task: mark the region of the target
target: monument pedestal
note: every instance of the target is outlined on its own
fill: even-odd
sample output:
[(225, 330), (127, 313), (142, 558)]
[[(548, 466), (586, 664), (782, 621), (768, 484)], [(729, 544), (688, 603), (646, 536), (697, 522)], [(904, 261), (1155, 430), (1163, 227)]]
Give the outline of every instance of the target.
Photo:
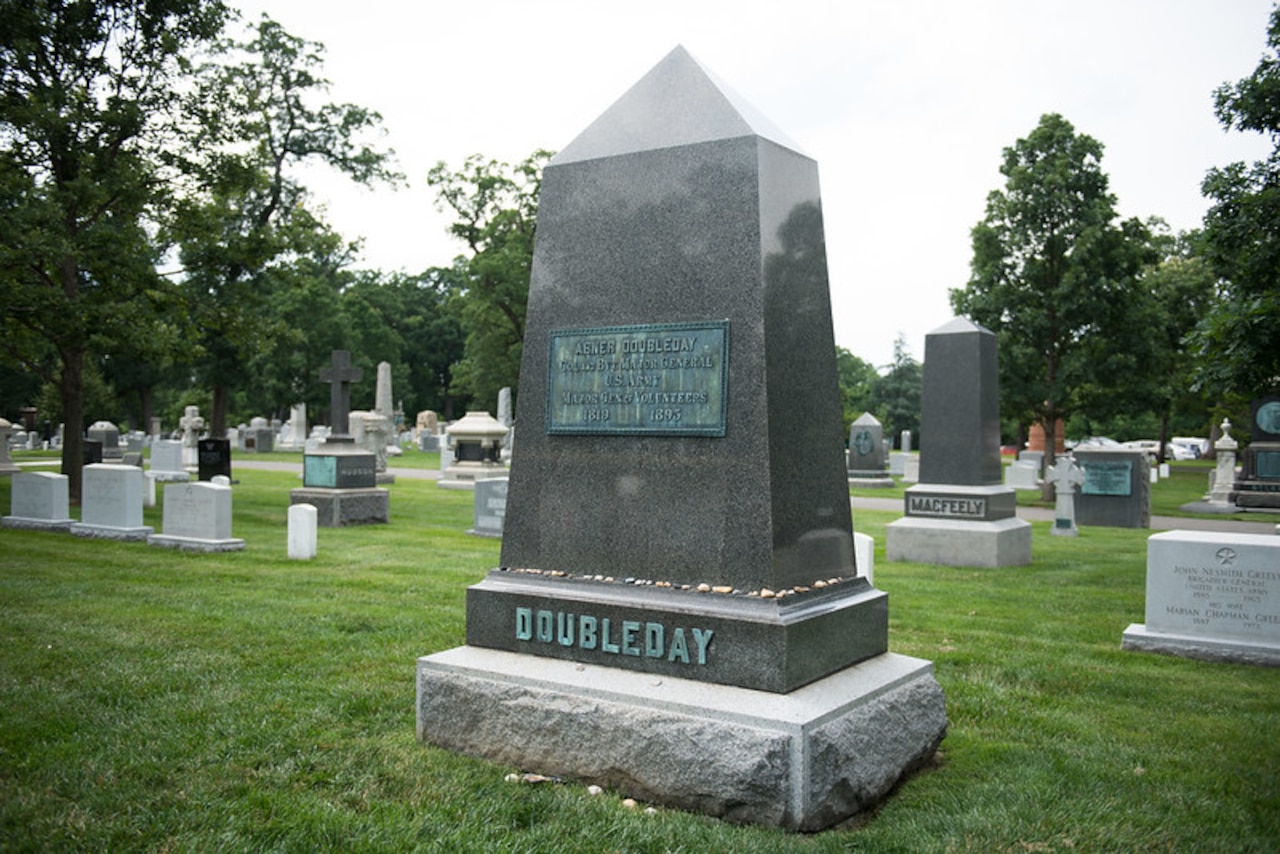
[(376, 486), (376, 459), (374, 455), (358, 448), (348, 436), (326, 438), (325, 444), (315, 452), (304, 454), (304, 487), (290, 491), (290, 505), (307, 504), (317, 507), (317, 525), (324, 527), (340, 527), (352, 525), (385, 523), (389, 521), (389, 491)]
[(1002, 485), (970, 486), (943, 484), (921, 484), (909, 488), (904, 495), (906, 516), (889, 524), (886, 530), (886, 560), (988, 568), (1025, 565), (1031, 562), (1031, 524), (1016, 517), (1016, 497), (1013, 490)]
[(929, 662), (888, 652), (784, 695), (472, 647), (460, 647), (417, 660), (417, 733), (419, 740), (528, 771), (570, 777), (612, 788), (643, 801), (702, 812), (729, 820), (806, 831), (823, 829), (881, 801), (902, 777), (930, 760), (946, 732), (945, 701)]

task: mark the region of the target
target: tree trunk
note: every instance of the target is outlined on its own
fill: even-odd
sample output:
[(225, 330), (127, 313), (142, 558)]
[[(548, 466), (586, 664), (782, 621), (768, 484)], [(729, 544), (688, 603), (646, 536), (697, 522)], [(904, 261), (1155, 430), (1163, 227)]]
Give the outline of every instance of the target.
[(212, 404), (212, 409), (209, 426), (209, 437), (220, 439), (225, 437), (229, 394), (229, 388), (224, 384), (216, 382), (213, 389)]
[(139, 429), (145, 434), (150, 435), (150, 428), (153, 411), (153, 390), (151, 385), (140, 387), (139, 392), (141, 417), (142, 421)]
[(1055, 460), (1056, 448), (1056, 424), (1057, 416), (1056, 409), (1052, 403), (1047, 404), (1042, 424), (1045, 440), (1045, 447), (1044, 454), (1041, 460), (1041, 474), (1042, 480), (1041, 497), (1042, 501), (1055, 501), (1055, 490), (1052, 482), (1045, 477), (1046, 472), (1051, 468)]
[(1168, 410), (1162, 414), (1158, 440), (1157, 463), (1162, 463), (1166, 462), (1165, 449), (1169, 439), (1169, 422), (1170, 416)]
[(69, 499), (72, 504), (80, 504), (82, 494), (83, 440), (84, 429), (83, 372), (85, 350), (81, 345), (66, 349), (59, 349), (62, 365), (59, 380), (59, 388), (63, 419), (63, 438), (61, 472), (68, 477), (68, 489)]

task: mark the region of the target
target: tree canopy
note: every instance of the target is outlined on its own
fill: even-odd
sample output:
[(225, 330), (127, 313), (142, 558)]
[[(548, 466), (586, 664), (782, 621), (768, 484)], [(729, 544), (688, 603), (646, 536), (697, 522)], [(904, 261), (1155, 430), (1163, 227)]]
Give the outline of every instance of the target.
[(1268, 159), (1250, 164), (1239, 162), (1209, 171), (1202, 185), (1202, 193), (1213, 201), (1204, 223), (1204, 254), (1218, 278), (1217, 298), (1190, 340), (1196, 363), (1195, 383), (1215, 396), (1234, 393), (1248, 397), (1280, 386), (1280, 261), (1280, 6), (1269, 17), (1267, 51), (1252, 74), (1238, 82), (1225, 84), (1215, 92), (1215, 113), (1225, 128), (1261, 133), (1270, 139), (1273, 148)]

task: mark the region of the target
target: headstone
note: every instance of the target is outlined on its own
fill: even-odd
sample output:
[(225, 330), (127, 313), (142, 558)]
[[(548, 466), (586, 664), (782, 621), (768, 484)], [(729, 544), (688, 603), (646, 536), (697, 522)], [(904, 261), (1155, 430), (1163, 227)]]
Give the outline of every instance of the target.
[(175, 440), (157, 439), (151, 445), (150, 472), (155, 479), (160, 482), (189, 481), (190, 475), (183, 467), (183, 442)]
[(501, 538), (506, 508), (509, 478), (491, 478), (475, 481), (474, 512), (474, 527), (466, 532), (476, 536)]
[(514, 441), (514, 422), (512, 406), (512, 391), (510, 387), (505, 387), (499, 390), (497, 410), (497, 421), (508, 430), (502, 439), (500, 452), (502, 460), (509, 463)]
[(909, 561), (957, 566), (996, 567), (1024, 565), (1031, 562), (1031, 525), (1016, 516), (1016, 492), (1003, 484), (1000, 448), (999, 384), (996, 335), (965, 318), (957, 318), (926, 336), (920, 429), (923, 449), (919, 458), (919, 481), (904, 494), (905, 515), (886, 528), (886, 558), (891, 561)]
[(1016, 460), (1005, 467), (1005, 485), (1015, 490), (1039, 490), (1041, 486), (1039, 478), (1039, 465), (1032, 461)]
[(124, 540), (144, 540), (155, 531), (153, 527), (143, 525), (144, 479), (142, 470), (136, 467), (118, 464), (100, 463), (85, 466), (82, 471), (81, 521), (71, 525), (70, 533), (83, 537)]
[(227, 439), (210, 439), (198, 440), (198, 478), (202, 481), (209, 481), (218, 474), (229, 478), (231, 474), (231, 442)]
[(902, 452), (894, 452), (889, 455), (889, 475), (893, 477), (903, 477), (906, 472), (906, 466), (907, 458), (912, 455)]
[(266, 418), (260, 417), (253, 417), (248, 427), (241, 431), (242, 438), (241, 442), (244, 450), (253, 453), (267, 453), (273, 451), (274, 432)]
[(288, 512), (288, 558), (299, 560), (309, 560), (317, 556), (317, 525), (318, 521), (317, 508), (311, 504), (299, 503), (290, 505)]
[(184, 450), (183, 462), (185, 467), (195, 469), (198, 465), (198, 442), (201, 433), (204, 429), (205, 421), (199, 414), (198, 406), (187, 406), (180, 421), (180, 426), (183, 434), (182, 439)]
[(67, 476), (50, 472), (19, 472), (12, 475), (10, 514), (0, 519), (0, 525), (6, 528), (38, 530), (68, 531), (73, 522), (69, 514), (69, 492)]
[(101, 441), (92, 439), (85, 439), (82, 443), (82, 459), (83, 465), (99, 464), (103, 463), (103, 445)]
[(1148, 456), (1143, 451), (1123, 449), (1077, 449), (1073, 455), (1077, 464), (1083, 469), (1085, 478), (1076, 501), (1077, 525), (1137, 528), (1150, 528), (1150, 485)]
[(808, 830), (829, 826), (883, 798), (903, 775), (932, 755), (946, 728), (943, 698), (928, 662), (887, 653), (887, 597), (859, 576), (855, 562), (816, 165), (759, 120), (679, 48), (553, 159), (543, 172), (516, 419), (523, 432), (510, 475), (500, 566), (467, 592), (467, 646), (418, 660), (418, 738), (510, 764), (617, 787), (634, 797), (744, 821)]
[(350, 351), (334, 350), (331, 357), (331, 367), (319, 370), (319, 379), (331, 385), (330, 402), (333, 424), (322, 446), (304, 453), (303, 487), (290, 492), (290, 504), (310, 504), (316, 507), (319, 526), (332, 527), (389, 522), (389, 491), (377, 487), (376, 457), (356, 444), (350, 433), (350, 385), (363, 379), (363, 370), (351, 366)]
[(1251, 405), (1251, 441), (1242, 454), (1242, 469), (1239, 479), (1235, 482), (1233, 502), (1239, 508), (1246, 509), (1257, 508), (1280, 509), (1280, 396), (1272, 395), (1255, 399)]
[(308, 432), (306, 416), (306, 403), (295, 403), (291, 408), (290, 418), (287, 423), (288, 433), (288, 440), (281, 443), (281, 450), (299, 450), (304, 448)]
[(477, 480), (498, 476), (506, 471), (501, 459), (502, 441), (509, 430), (485, 411), (468, 411), (463, 418), (449, 426), (446, 431), (452, 442), (452, 462), (442, 473), (436, 485), (443, 489), (472, 490)]
[(1047, 478), (1055, 487), (1055, 519), (1051, 534), (1061, 536), (1078, 536), (1075, 509), (1075, 490), (1085, 482), (1086, 478), (1084, 471), (1077, 466), (1072, 458), (1064, 455), (1058, 458), (1047, 474)]
[(165, 486), (163, 493), (162, 533), (148, 536), (148, 544), (187, 551), (210, 552), (240, 551), (245, 548), (245, 540), (232, 537), (232, 490), (229, 484), (217, 482), (221, 476), (208, 483), (171, 483)]
[(904, 453), (910, 453), (912, 450), (913, 435), (911, 430), (902, 430), (900, 436), (900, 450)]
[(160, 437), (162, 430), (162, 420), (157, 416), (153, 416), (150, 418), (149, 431), (149, 435), (153, 437)]
[(0, 475), (10, 475), (21, 471), (20, 467), (14, 462), (10, 454), (9, 441), (12, 432), (12, 424), (6, 419), (0, 418)]
[(915, 454), (906, 455), (906, 457), (903, 462), (903, 472), (902, 479), (904, 483), (915, 484), (919, 482), (919, 456)]
[(893, 487), (895, 483), (890, 475), (886, 459), (882, 424), (869, 412), (865, 412), (851, 424), (848, 449), (848, 479), (851, 486), (878, 488), (883, 487)]
[(1123, 634), (1122, 647), (1129, 650), (1155, 651), (1197, 659), (1280, 666), (1280, 538), (1272, 535), (1174, 530), (1153, 535), (1148, 539), (1145, 624), (1131, 624)]
[(856, 562), (859, 576), (866, 579), (868, 583), (874, 584), (874, 538), (866, 534), (854, 532), (854, 541)]
[(431, 410), (425, 410), (418, 412), (416, 417), (415, 428), (415, 432), (419, 437), (423, 434), (436, 435), (439, 431), (437, 414)]
[(387, 417), (376, 411), (363, 413), (361, 417), (363, 440), (360, 444), (375, 458), (375, 482), (379, 484), (395, 483), (395, 475), (389, 472), (387, 467), (388, 439), (391, 425)]
[(98, 421), (89, 427), (86, 435), (90, 439), (98, 441), (102, 444), (102, 456), (104, 461), (109, 462), (119, 461), (122, 457), (123, 451), (120, 445), (120, 432), (118, 426), (106, 421)]
[(1230, 436), (1231, 422), (1224, 418), (1221, 427), (1222, 435), (1215, 444), (1216, 458), (1214, 477), (1214, 486), (1208, 498), (1210, 504), (1231, 505), (1231, 493), (1234, 488), (1236, 456), (1238, 442)]
[(1021, 462), (1025, 462), (1033, 464), (1038, 474), (1043, 466), (1043, 461), (1045, 454), (1043, 450), (1036, 450), (1022, 449), (1017, 455), (1016, 461)]

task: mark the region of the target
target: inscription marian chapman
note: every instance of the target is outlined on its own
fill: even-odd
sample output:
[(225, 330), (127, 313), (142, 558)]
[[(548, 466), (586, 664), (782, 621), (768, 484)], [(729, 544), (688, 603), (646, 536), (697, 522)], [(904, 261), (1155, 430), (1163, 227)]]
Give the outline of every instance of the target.
[(562, 330), (550, 332), (546, 433), (552, 434), (598, 435), (602, 434), (696, 436), (725, 436), (729, 321), (717, 321)]

